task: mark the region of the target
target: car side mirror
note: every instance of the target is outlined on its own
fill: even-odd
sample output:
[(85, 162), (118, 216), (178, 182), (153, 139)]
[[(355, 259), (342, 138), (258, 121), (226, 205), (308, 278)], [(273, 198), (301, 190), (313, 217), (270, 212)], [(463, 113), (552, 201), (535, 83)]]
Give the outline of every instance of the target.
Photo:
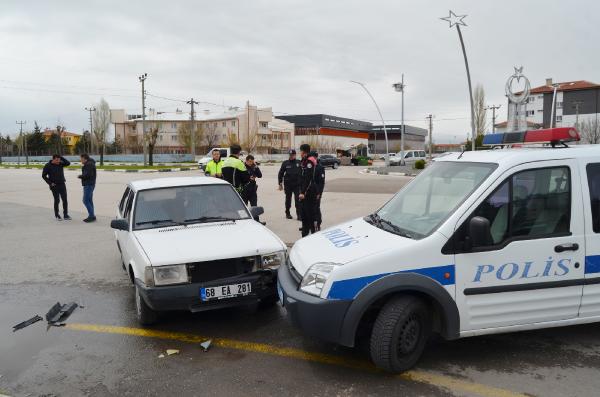
[(254, 206), (249, 208), (251, 214), (254, 220), (258, 220), (258, 217), (264, 213), (264, 208), (260, 206)]
[(475, 248), (490, 245), (491, 241), (490, 223), (488, 219), (480, 216), (477, 216), (472, 218), (469, 222), (469, 232), (470, 248)]
[(118, 230), (127, 231), (129, 230), (129, 225), (127, 220), (123, 218), (119, 218), (111, 220), (111, 225), (110, 223), (111, 228)]

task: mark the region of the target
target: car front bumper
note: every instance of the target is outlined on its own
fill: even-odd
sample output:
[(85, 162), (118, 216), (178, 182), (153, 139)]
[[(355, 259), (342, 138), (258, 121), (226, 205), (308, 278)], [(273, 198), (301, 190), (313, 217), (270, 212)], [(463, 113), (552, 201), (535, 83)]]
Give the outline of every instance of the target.
[(294, 278), (290, 270), (286, 264), (279, 267), (278, 276), (278, 286), (280, 297), (290, 319), (292, 323), (309, 335), (328, 341), (341, 344), (341, 331), (345, 315), (352, 301), (348, 300), (331, 300), (323, 299), (304, 293), (298, 289), (299, 283)]
[[(148, 306), (156, 311), (187, 311), (196, 312), (255, 303), (263, 299), (273, 297), (276, 293), (276, 270), (262, 270), (253, 273), (206, 282), (186, 284), (149, 287), (136, 278), (136, 284), (142, 297)], [(252, 286), (252, 292), (248, 295), (208, 301), (201, 301), (201, 288), (236, 284), (250, 282)]]

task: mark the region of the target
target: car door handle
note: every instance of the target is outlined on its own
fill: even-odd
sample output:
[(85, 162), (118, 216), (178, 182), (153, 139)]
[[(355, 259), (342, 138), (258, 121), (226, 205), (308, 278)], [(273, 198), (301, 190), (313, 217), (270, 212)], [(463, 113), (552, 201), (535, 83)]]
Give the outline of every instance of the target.
[(563, 244), (555, 246), (554, 249), (556, 253), (560, 253), (566, 251), (576, 251), (579, 249), (579, 245), (576, 243), (572, 243), (570, 244)]

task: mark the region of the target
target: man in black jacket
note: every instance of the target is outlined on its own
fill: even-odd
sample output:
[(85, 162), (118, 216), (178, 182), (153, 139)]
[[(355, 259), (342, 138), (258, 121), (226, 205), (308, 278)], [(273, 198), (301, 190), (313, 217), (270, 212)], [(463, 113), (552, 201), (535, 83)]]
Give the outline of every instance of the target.
[(318, 159), (318, 153), (312, 151), (310, 155), (317, 159), (317, 164), (315, 168), (315, 173), (319, 176), (315, 180), (317, 184), (317, 194), (315, 202), (314, 218), (315, 222), (315, 231), (320, 231), (321, 229), (322, 218), (321, 207), (321, 200), (323, 193), (325, 185), (325, 169)]
[(243, 186), (242, 197), (246, 205), (250, 204), (250, 206), (257, 206), (257, 191), (258, 187), (256, 182), (256, 178), (262, 178), (262, 173), (259, 167), (256, 165), (255, 160), (253, 155), (247, 155), (245, 163), (249, 176), (249, 180), (247, 184)]
[(64, 167), (70, 166), (70, 162), (58, 154), (54, 154), (49, 162), (43, 167), (42, 177), (49, 186), (54, 198), (54, 206), (55, 218), (60, 221), (62, 219), (59, 214), (59, 206), (60, 200), (62, 200), (63, 212), (63, 216), (65, 220), (71, 220), (71, 218), (68, 214), (68, 206), (66, 184), (65, 185)]
[(310, 145), (306, 144), (301, 144), (300, 149), (302, 158), (301, 163), (300, 190), (299, 199), (301, 203), (302, 213), (302, 237), (306, 236), (310, 233), (315, 233), (315, 212), (317, 196), (319, 195), (319, 187), (322, 183), (320, 174), (316, 172), (317, 161), (316, 158), (310, 155)]
[(297, 218), (299, 221), (301, 217), (299, 198), (299, 184), (301, 167), (300, 166), (300, 161), (296, 159), (296, 151), (293, 149), (289, 151), (289, 159), (284, 161), (282, 164), (278, 174), (278, 178), (279, 190), (285, 190), (285, 213), (287, 219), (292, 219), (290, 212), (292, 195), (294, 195), (294, 201)]
[(94, 210), (93, 197), (96, 181), (96, 171), (95, 160), (89, 157), (90, 156), (86, 153), (80, 155), (82, 167), (82, 174), (77, 177), (81, 179), (81, 181), (83, 188), (83, 203), (88, 212), (88, 217), (82, 221), (87, 223), (96, 221)]

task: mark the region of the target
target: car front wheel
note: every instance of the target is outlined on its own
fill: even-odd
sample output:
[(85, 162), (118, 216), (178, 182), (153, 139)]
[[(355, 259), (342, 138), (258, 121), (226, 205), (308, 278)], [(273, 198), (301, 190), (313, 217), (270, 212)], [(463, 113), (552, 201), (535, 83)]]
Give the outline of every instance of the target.
[(149, 307), (144, 300), (139, 291), (139, 287), (135, 286), (135, 292), (136, 314), (138, 322), (142, 325), (152, 325), (158, 321), (158, 313)]
[(431, 330), (431, 318), (428, 312), (426, 303), (417, 297), (405, 295), (393, 298), (385, 304), (378, 315), (372, 330), (370, 345), (370, 355), (376, 366), (384, 370), (397, 373), (408, 370), (414, 366), (422, 354)]
[(332, 167), (333, 169), (337, 169), (339, 166), (339, 164), (335, 162), (336, 163), (333, 163)]

